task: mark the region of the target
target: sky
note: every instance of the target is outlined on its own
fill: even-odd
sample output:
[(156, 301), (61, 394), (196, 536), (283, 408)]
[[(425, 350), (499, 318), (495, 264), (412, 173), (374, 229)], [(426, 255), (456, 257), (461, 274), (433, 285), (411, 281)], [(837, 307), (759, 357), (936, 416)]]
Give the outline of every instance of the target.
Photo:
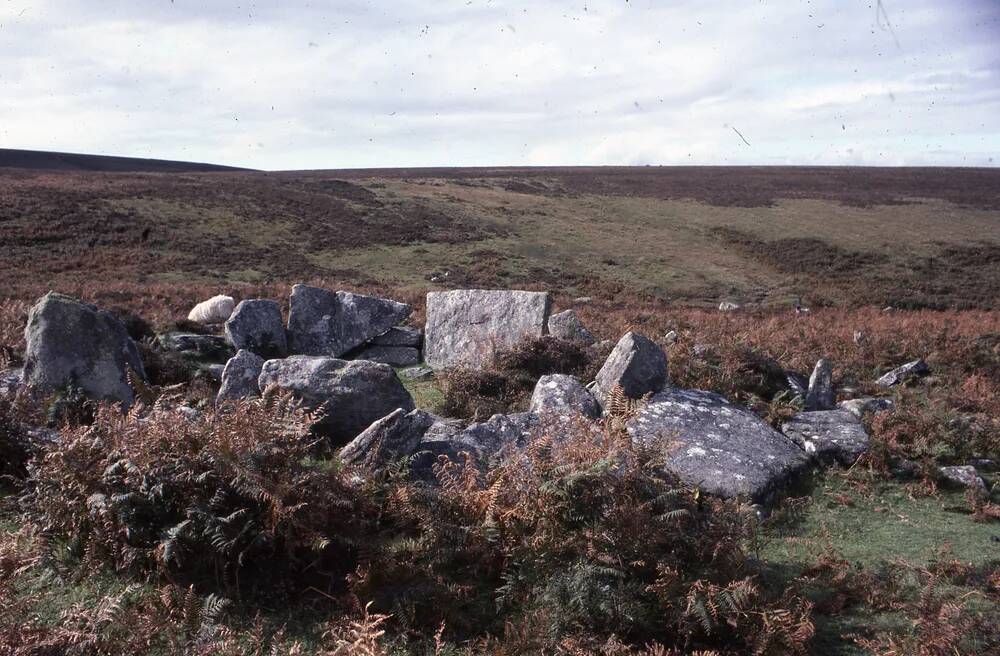
[(266, 169), (532, 165), (1000, 165), (1000, 0), (461, 0), (360, 0), (231, 2), (227, 0), (0, 0), (0, 147), (202, 161)]

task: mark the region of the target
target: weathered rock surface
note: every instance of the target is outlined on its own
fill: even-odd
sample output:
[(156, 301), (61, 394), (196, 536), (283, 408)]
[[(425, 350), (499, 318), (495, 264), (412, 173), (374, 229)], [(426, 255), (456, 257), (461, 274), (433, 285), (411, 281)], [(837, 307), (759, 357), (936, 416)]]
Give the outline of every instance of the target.
[(411, 465), (411, 475), (418, 480), (434, 481), (433, 466), (442, 455), (454, 462), (463, 462), (463, 453), (467, 453), (478, 467), (485, 468), (501, 453), (510, 453), (525, 446), (540, 423), (539, 417), (531, 413), (517, 413), (508, 415), (497, 414), (482, 422), (463, 427), (460, 421), (436, 418), (434, 424), (428, 429), (415, 452)]
[(786, 380), (789, 388), (794, 395), (800, 396), (804, 399), (808, 391), (808, 378), (802, 374), (792, 371), (785, 371)]
[(227, 362), (221, 376), (221, 386), (215, 402), (219, 404), (227, 400), (256, 397), (260, 395), (258, 380), (265, 362), (263, 358), (247, 350), (241, 349), (236, 355)]
[(817, 362), (810, 378), (805, 400), (805, 408), (810, 411), (829, 410), (836, 407), (836, 397), (832, 381), (832, 365), (824, 358)]
[(741, 309), (740, 305), (734, 302), (728, 301), (724, 301), (720, 303), (718, 309), (722, 312), (733, 312), (737, 311)]
[(365, 360), (387, 364), (396, 367), (405, 367), (419, 364), (421, 360), (419, 350), (413, 347), (397, 346), (370, 346), (362, 349), (352, 356), (352, 359)]
[(383, 466), (393, 461), (410, 455), (415, 452), (427, 431), (435, 422), (435, 416), (418, 409), (408, 412), (399, 408), (371, 425), (342, 449), (339, 457), (348, 464), (373, 468)]
[(648, 393), (657, 393), (669, 384), (667, 357), (659, 346), (644, 336), (630, 332), (621, 338), (596, 376), (593, 389), (594, 395), (602, 407), (606, 404), (608, 396), (616, 385), (621, 387), (626, 396), (630, 398), (639, 398)]
[(400, 408), (408, 412), (414, 409), (414, 402), (390, 366), (363, 360), (349, 361), (326, 357), (299, 355), (265, 362), (258, 383), (261, 391), (266, 392), (271, 388), (290, 391), (310, 410), (321, 410), (323, 416), (315, 427), (318, 432), (329, 436), (336, 442), (345, 443), (358, 435), (375, 421)]
[(157, 339), (161, 348), (166, 351), (175, 352), (191, 358), (206, 360), (228, 360), (233, 354), (232, 348), (226, 338), (218, 335), (208, 335), (178, 332), (160, 334)]
[(188, 320), (203, 324), (221, 324), (228, 320), (234, 310), (235, 302), (232, 297), (224, 295), (218, 295), (207, 300), (197, 304), (188, 314)]
[(129, 369), (145, 381), (145, 372), (136, 345), (128, 335), (123, 324), (109, 312), (67, 296), (50, 292), (30, 310), (25, 336), (27, 344), (23, 374), (24, 383), (31, 388), (49, 392), (72, 385), (81, 389), (91, 398), (118, 401), (130, 406), (135, 395), (127, 379)]
[(444, 369), (457, 367), (480, 368), (488, 362), (497, 351), (510, 348), (527, 338), (536, 338), (545, 334), (549, 314), (550, 302), (548, 293), (504, 290), (458, 290), (445, 292), (430, 292), (427, 296), (424, 359), (433, 369)]
[(416, 366), (400, 370), (397, 374), (403, 379), (417, 381), (424, 381), (434, 378), (434, 371), (430, 367), (422, 366)]
[(382, 346), (388, 346), (420, 348), (423, 341), (423, 332), (421, 329), (407, 326), (397, 326), (374, 338), (370, 342), (371, 345)]
[(948, 466), (939, 468), (939, 472), (942, 478), (950, 484), (959, 487), (986, 489), (986, 484), (979, 475), (975, 467), (970, 465), (962, 466)]
[(881, 376), (877, 381), (878, 385), (884, 387), (891, 387), (907, 381), (913, 378), (925, 376), (930, 373), (930, 369), (923, 359), (919, 359), (907, 363)]
[(748, 410), (730, 403), (715, 393), (697, 390), (667, 389), (653, 396), (648, 404), (625, 427), (635, 443), (663, 445), (667, 470), (675, 474), (685, 483), (698, 486), (706, 492), (723, 497), (748, 496), (759, 500), (782, 486), (806, 467), (810, 460), (803, 450)]
[(885, 412), (894, 410), (895, 405), (892, 399), (872, 397), (859, 398), (842, 401), (838, 404), (838, 407), (851, 413), (857, 417), (860, 418), (869, 413)]
[(595, 418), (599, 417), (601, 413), (600, 407), (593, 395), (584, 387), (578, 379), (572, 376), (560, 374), (542, 376), (535, 386), (530, 405), (529, 412), (541, 415), (572, 415), (581, 414), (588, 417)]
[(782, 432), (807, 452), (823, 464), (839, 463), (845, 466), (851, 466), (869, 447), (869, 437), (859, 419), (853, 414), (845, 410), (826, 410), (798, 413), (782, 425)]
[(248, 350), (265, 358), (275, 358), (284, 356), (287, 352), (286, 336), (279, 305), (272, 300), (254, 299), (241, 301), (225, 324), (226, 337), (235, 348)]
[(342, 291), (335, 292), (320, 288), (299, 284), (293, 287), (290, 298), (290, 311), (288, 325), (289, 346), (292, 353), (299, 354), (338, 357), (385, 333), (408, 317), (413, 309), (408, 305), (390, 300)]
[(551, 315), (548, 320), (548, 332), (551, 336), (561, 339), (571, 341), (577, 341), (589, 344), (593, 343), (595, 339), (594, 335), (587, 330), (584, 326), (574, 310), (570, 309), (563, 312)]
[(22, 385), (23, 370), (18, 368), (2, 371), (0, 371), (0, 397), (11, 397), (16, 395)]

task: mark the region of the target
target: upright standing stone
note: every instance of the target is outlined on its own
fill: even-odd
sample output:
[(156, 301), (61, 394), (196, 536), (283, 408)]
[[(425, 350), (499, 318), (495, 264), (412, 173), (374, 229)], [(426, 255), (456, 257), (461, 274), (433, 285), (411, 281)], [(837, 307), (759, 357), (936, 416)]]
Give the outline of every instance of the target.
[(657, 393), (669, 384), (667, 356), (656, 343), (641, 335), (629, 332), (621, 338), (607, 359), (595, 378), (594, 395), (603, 408), (606, 404), (609, 396), (615, 386), (619, 386), (628, 398), (639, 398), (648, 393)]
[(342, 291), (334, 292), (325, 289), (299, 284), (293, 287), (290, 299), (290, 309), (288, 325), (289, 347), (294, 354), (338, 357), (385, 333), (408, 317), (413, 309), (408, 305), (390, 300)]
[(233, 399), (250, 398), (259, 396), (260, 392), (258, 381), (264, 362), (263, 358), (247, 350), (240, 350), (226, 364), (222, 374), (221, 386), (217, 396), (217, 404)]
[(444, 369), (457, 367), (480, 368), (487, 364), (496, 352), (511, 348), (525, 339), (540, 337), (545, 334), (550, 308), (549, 293), (505, 290), (458, 290), (445, 292), (432, 292), (427, 294), (427, 299), (424, 359), (434, 369)]
[(130, 406), (134, 399), (134, 392), (128, 381), (129, 371), (145, 381), (145, 371), (137, 348), (121, 322), (110, 313), (92, 305), (58, 293), (50, 292), (31, 309), (25, 331), (27, 345), (23, 374), (24, 383), (29, 387), (45, 392), (50, 392), (69, 386), (79, 387), (87, 396), (95, 399), (119, 401)]
[(283, 357), (287, 352), (286, 337), (280, 310), (275, 301), (255, 299), (241, 301), (225, 325), (226, 336), (236, 349), (246, 349), (265, 358)]
[(818, 361), (810, 378), (805, 401), (805, 409), (810, 411), (835, 409), (836, 405), (836, 395), (833, 388), (832, 379), (832, 366), (825, 358)]

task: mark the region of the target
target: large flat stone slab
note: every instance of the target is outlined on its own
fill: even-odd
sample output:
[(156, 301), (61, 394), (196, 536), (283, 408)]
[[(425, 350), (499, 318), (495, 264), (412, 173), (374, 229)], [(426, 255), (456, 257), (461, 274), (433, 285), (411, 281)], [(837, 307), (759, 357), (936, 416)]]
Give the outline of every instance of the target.
[(424, 345), (424, 360), (434, 369), (461, 368), (480, 368), (487, 364), (496, 352), (511, 348), (525, 339), (541, 337), (545, 333), (550, 310), (549, 293), (505, 290), (456, 290), (445, 292), (431, 292), (427, 294), (426, 323)]
[(699, 390), (667, 389), (653, 396), (645, 407), (626, 426), (629, 436), (638, 444), (663, 445), (666, 470), (676, 475), (685, 483), (696, 486), (708, 493), (727, 498), (739, 496), (761, 499), (781, 488), (808, 465), (809, 458), (804, 451), (747, 409), (732, 404), (718, 394)]

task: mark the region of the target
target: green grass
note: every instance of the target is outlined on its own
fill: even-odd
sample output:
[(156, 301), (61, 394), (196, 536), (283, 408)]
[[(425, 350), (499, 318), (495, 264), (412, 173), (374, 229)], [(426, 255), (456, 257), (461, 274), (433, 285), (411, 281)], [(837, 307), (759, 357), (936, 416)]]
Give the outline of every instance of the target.
[(436, 379), (420, 381), (400, 377), (401, 382), (414, 399), (415, 405), (419, 408), (432, 413), (440, 412), (444, 399), (444, 395)]
[[(877, 484), (870, 498), (865, 498), (839, 477), (829, 476), (818, 483), (812, 493), (809, 509), (799, 523), (768, 544), (762, 555), (767, 560), (784, 563), (802, 563), (809, 558), (811, 546), (801, 540), (828, 534), (832, 547), (849, 561), (869, 568), (898, 557), (917, 564), (925, 564), (933, 561), (943, 547), (948, 546), (954, 558), (974, 566), (1000, 559), (1000, 545), (992, 539), (1000, 533), (997, 523), (979, 523), (972, 521), (962, 492), (941, 490), (933, 497), (912, 497), (903, 485), (888, 481)], [(846, 506), (838, 499), (850, 500)]]

